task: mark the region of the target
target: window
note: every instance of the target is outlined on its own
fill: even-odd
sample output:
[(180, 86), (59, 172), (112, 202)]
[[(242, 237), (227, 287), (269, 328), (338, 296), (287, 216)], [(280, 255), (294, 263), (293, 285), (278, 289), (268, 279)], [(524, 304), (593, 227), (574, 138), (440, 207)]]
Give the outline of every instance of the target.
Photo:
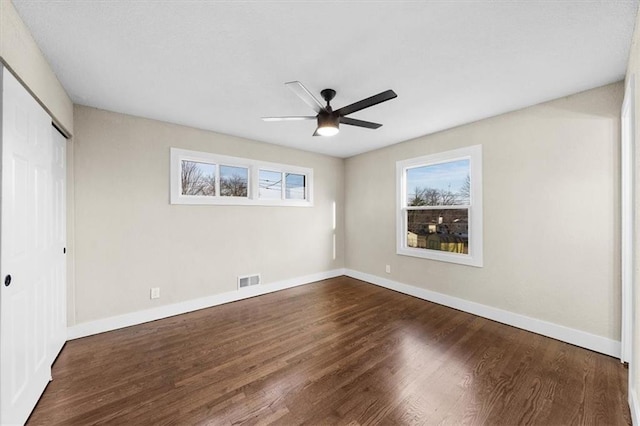
[(171, 148), (171, 204), (277, 205), (298, 206), (312, 206), (312, 192), (313, 170), (308, 168), (219, 155), (208, 153)]
[(285, 176), (286, 188), (285, 199), (295, 199), (300, 200), (305, 198), (305, 176), (300, 174), (286, 173)]
[(197, 196), (215, 196), (216, 193), (215, 188), (216, 165), (214, 164), (184, 160), (183, 159), (181, 166), (181, 181), (182, 195)]
[(226, 166), (220, 166), (220, 196), (247, 197), (248, 195), (248, 168), (244, 167)]
[(259, 191), (258, 198), (265, 200), (271, 199), (288, 200), (298, 200), (302, 201), (307, 199), (308, 188), (307, 187), (307, 175), (304, 174), (265, 170), (259, 170)]
[(282, 199), (282, 173), (273, 171), (264, 170), (260, 170), (259, 175), (259, 199)]
[(482, 153), (481, 145), (469, 147), (397, 162), (396, 167), (398, 192), (397, 223), (397, 253), (399, 254), (481, 267), (483, 262), (482, 257)]

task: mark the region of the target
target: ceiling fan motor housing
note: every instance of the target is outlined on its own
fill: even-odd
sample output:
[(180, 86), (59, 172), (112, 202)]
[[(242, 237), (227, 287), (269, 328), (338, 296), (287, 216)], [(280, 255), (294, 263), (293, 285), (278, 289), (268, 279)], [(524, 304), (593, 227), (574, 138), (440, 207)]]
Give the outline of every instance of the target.
[(324, 89), (321, 91), (321, 95), (328, 105), (330, 101), (335, 97), (336, 93), (336, 91), (332, 89), (326, 88), (328, 89)]

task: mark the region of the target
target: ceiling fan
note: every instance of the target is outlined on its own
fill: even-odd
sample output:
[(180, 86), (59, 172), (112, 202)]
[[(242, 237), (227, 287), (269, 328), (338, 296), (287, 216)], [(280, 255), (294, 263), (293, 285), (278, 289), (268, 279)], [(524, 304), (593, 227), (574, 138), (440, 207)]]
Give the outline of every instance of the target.
[(338, 109), (334, 111), (330, 105), (330, 101), (335, 97), (336, 91), (332, 89), (325, 89), (321, 91), (321, 96), (327, 102), (325, 107), (320, 102), (303, 84), (298, 81), (284, 83), (289, 88), (314, 110), (318, 114), (314, 116), (263, 117), (263, 121), (278, 121), (317, 120), (317, 128), (312, 136), (333, 136), (339, 132), (339, 123), (372, 129), (376, 129), (382, 126), (382, 124), (350, 118), (345, 116), (392, 99), (398, 96), (393, 90), (388, 90)]

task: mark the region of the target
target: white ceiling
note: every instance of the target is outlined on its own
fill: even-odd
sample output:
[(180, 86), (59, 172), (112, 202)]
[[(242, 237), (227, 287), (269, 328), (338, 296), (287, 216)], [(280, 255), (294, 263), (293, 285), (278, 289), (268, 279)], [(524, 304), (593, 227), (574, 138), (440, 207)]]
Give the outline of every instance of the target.
[[(600, 1), (557, 0), (519, 1), (199, 1), (85, 1), (12, 0), (74, 103), (170, 122), (341, 157), (345, 157), (624, 79), (638, 0)], [(340, 134), (331, 138), (313, 137), (315, 122), (262, 122), (260, 116), (313, 115), (313, 111), (282, 84), (294, 80), (302, 81), (319, 99), (322, 88), (334, 88), (338, 93), (332, 104), (335, 109), (390, 88), (397, 92), (398, 98), (351, 115), (356, 118), (385, 124), (378, 131), (342, 125)]]

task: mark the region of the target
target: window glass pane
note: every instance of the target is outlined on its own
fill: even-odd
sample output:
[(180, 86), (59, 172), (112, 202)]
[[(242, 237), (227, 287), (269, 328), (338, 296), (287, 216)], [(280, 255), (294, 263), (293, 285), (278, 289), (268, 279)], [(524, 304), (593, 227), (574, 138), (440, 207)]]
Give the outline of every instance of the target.
[(299, 174), (287, 173), (285, 178), (286, 186), (286, 199), (296, 199), (305, 200), (305, 186), (306, 176)]
[(211, 164), (207, 163), (190, 161), (183, 160), (181, 166), (181, 175), (182, 195), (211, 196), (215, 196), (215, 164)]
[(266, 199), (282, 199), (282, 173), (264, 170), (259, 170), (259, 198)]
[(227, 166), (220, 165), (220, 195), (223, 196), (248, 197), (248, 193), (247, 189), (248, 185), (248, 169), (243, 167)]
[(406, 198), (408, 206), (470, 205), (470, 171), (468, 158), (449, 162), (406, 169)]
[(407, 210), (407, 247), (467, 254), (468, 254), (468, 241), (469, 237), (468, 232), (468, 209), (444, 209), (442, 210)]

